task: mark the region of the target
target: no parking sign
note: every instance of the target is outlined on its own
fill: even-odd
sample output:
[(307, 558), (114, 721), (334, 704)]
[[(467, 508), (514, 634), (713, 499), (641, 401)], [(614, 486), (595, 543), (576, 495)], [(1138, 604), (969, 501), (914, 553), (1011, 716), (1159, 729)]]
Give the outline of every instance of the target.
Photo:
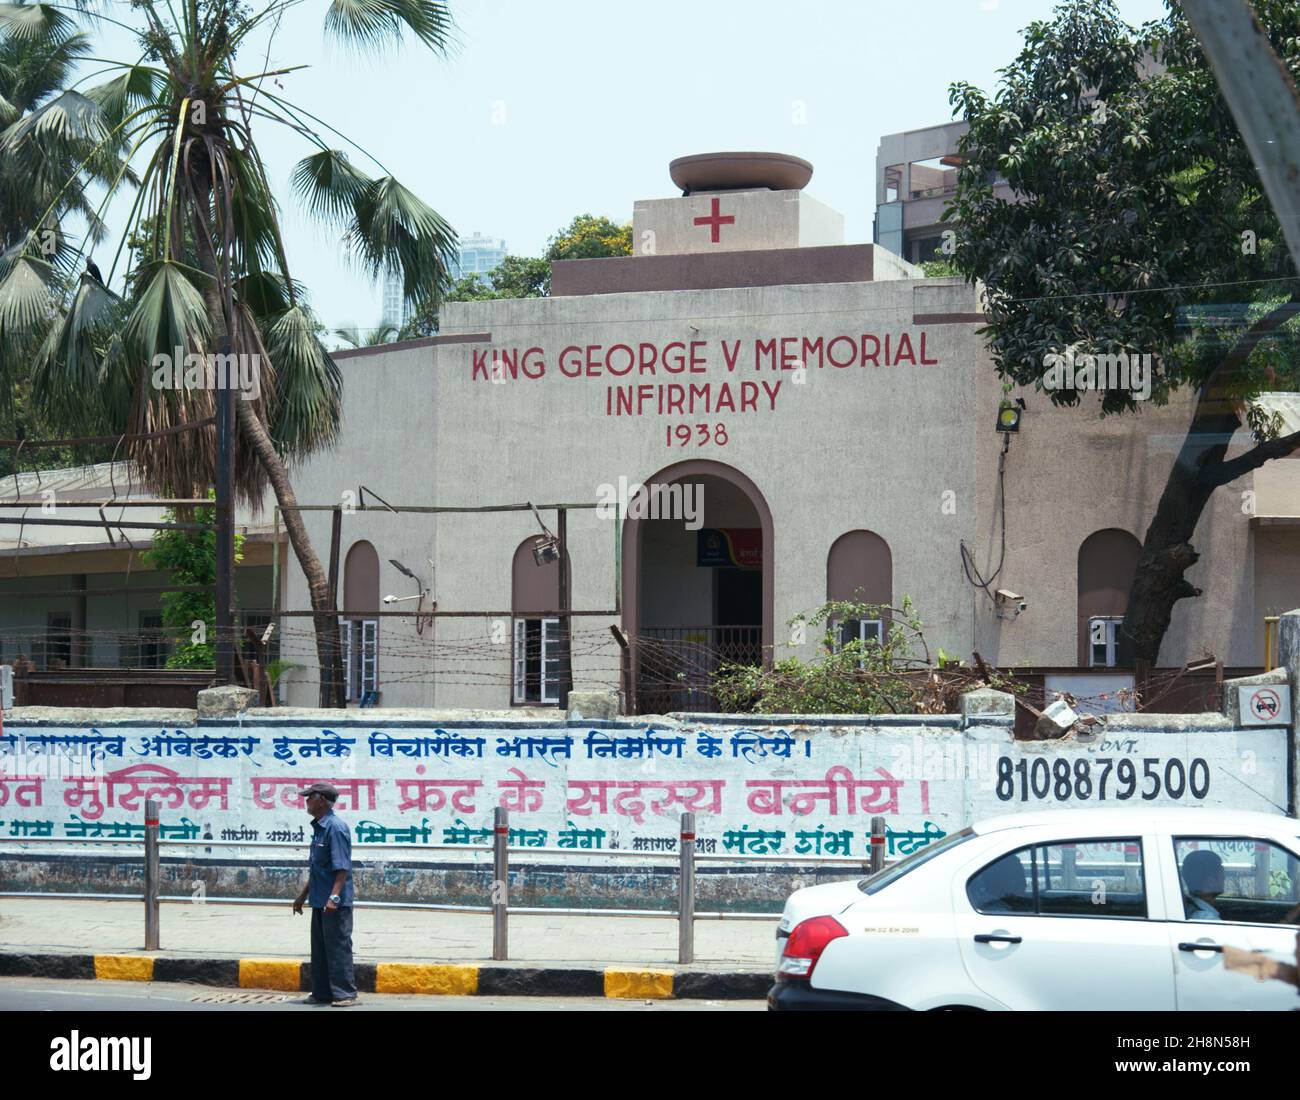
[(1241, 726), (1283, 726), (1291, 724), (1291, 698), (1289, 685), (1275, 684), (1241, 689), (1239, 693), (1239, 722)]

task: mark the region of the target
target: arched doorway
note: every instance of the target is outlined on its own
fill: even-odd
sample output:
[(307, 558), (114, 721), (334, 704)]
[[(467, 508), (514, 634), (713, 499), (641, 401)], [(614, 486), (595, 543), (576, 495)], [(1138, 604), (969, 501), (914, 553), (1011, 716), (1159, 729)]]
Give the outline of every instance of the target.
[(623, 624), (633, 643), (631, 703), (638, 713), (715, 709), (717, 704), (711, 688), (713, 674), (721, 663), (760, 664), (771, 658), (773, 639), (774, 556), (772, 515), (758, 487), (745, 475), (722, 463), (697, 459), (668, 466), (647, 480), (643, 492), (629, 503), (623, 534)]

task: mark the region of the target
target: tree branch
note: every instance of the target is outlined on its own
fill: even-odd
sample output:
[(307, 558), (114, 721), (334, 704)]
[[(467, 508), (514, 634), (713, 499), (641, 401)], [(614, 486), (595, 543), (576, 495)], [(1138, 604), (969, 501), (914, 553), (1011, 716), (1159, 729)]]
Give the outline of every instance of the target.
[(1229, 383), (1233, 375), (1243, 367), (1247, 359), (1264, 339), (1294, 316), (1300, 315), (1300, 299), (1294, 291), (1291, 298), (1254, 322), (1251, 326), (1238, 340), (1232, 349), (1209, 374), (1200, 388), (1200, 395), (1204, 400), (1213, 385)]
[(1229, 461), (1219, 462), (1202, 471), (1201, 481), (1214, 486), (1222, 486), (1259, 467), (1269, 460), (1286, 456), (1300, 448), (1300, 431), (1289, 435), (1262, 442), (1243, 454)]

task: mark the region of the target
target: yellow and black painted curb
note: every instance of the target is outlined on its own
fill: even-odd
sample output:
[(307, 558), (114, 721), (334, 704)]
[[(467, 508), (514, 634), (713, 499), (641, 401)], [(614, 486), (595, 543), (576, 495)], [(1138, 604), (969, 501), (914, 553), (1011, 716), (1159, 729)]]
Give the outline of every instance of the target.
[[(583, 968), (510, 966), (448, 963), (356, 962), (355, 981), (360, 992), (471, 996), (600, 997), (626, 999), (764, 999), (773, 981), (769, 970), (700, 971), (625, 967)], [(310, 992), (310, 967), (307, 962), (289, 958), (203, 959), (131, 954), (53, 954), (0, 952), (0, 976), (53, 978), (184, 982), (221, 987)]]

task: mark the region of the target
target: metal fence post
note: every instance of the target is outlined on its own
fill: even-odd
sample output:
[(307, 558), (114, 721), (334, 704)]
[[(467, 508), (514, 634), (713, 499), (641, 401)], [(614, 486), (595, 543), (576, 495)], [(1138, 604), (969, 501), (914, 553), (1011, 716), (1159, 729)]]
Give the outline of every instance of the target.
[(694, 923), (696, 886), (695, 877), (695, 815), (691, 811), (681, 814), (679, 854), (679, 965), (694, 962)]
[(871, 818), (870, 857), (870, 869), (873, 874), (881, 870), (884, 864), (886, 833), (886, 822), (884, 816), (876, 816)]
[(493, 879), (491, 895), (493, 918), (493, 961), (503, 961), (508, 958), (508, 863), (509, 811), (502, 807), (496, 807), (494, 811), (493, 850)]
[(160, 801), (146, 799), (144, 847), (145, 950), (158, 950), (160, 926), (159, 917), (159, 825)]

